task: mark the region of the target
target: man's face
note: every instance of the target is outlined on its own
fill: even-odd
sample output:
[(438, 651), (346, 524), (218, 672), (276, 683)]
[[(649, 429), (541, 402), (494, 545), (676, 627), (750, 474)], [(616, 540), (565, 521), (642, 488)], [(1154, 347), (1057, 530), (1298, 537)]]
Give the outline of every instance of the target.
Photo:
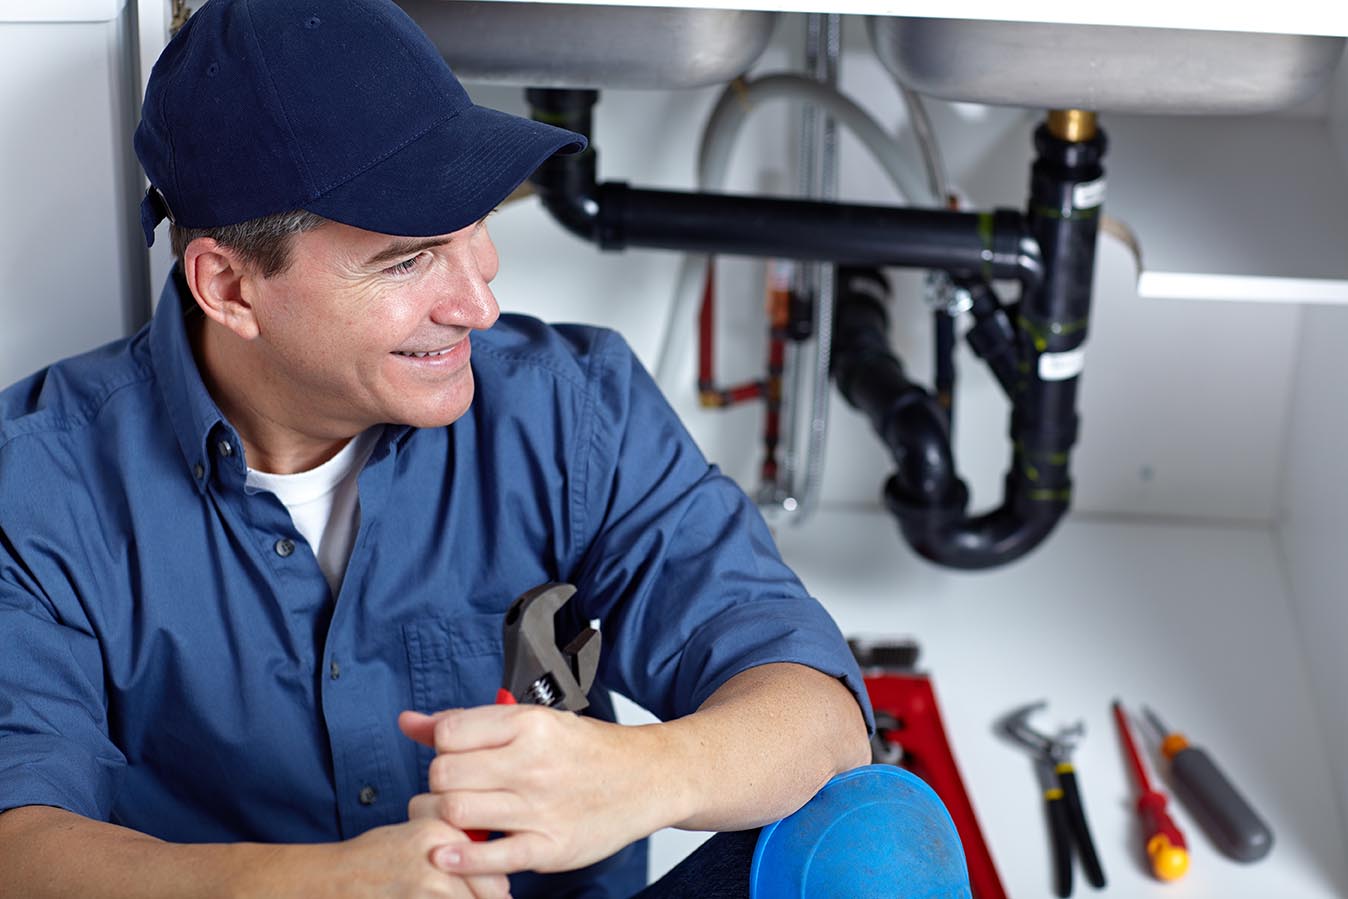
[(270, 279), (248, 278), (248, 289), (259, 331), (257, 347), (263, 357), (263, 388), (304, 407), (292, 410), (307, 432), (332, 437), (348, 436), (380, 422), (423, 427), (442, 427), (464, 414), (473, 398), (474, 382), (469, 363), (471, 330), (490, 328), (500, 313), (489, 284), (498, 271), (497, 255), (484, 220), (451, 234), (432, 238), (396, 238), (332, 222), (293, 238), (293, 263), (288, 272)]

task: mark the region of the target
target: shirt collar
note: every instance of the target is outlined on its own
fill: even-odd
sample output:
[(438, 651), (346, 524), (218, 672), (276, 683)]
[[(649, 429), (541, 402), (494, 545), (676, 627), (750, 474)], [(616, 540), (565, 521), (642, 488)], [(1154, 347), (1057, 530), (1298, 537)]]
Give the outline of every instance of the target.
[[(175, 265), (165, 285), (150, 326), (150, 352), (160, 391), (188, 470), (199, 490), (204, 491), (212, 475), (213, 463), (242, 485), (247, 475), (240, 437), (223, 415), (205, 387), (188, 337), (185, 316), (200, 314), (179, 266)], [(402, 425), (386, 425), (368, 461), (376, 462), (402, 445), (415, 429)], [(223, 443), (230, 446), (228, 454), (222, 450)]]
[[(150, 351), (158, 385), (170, 423), (175, 433), (188, 470), (199, 490), (203, 490), (211, 475), (213, 463), (234, 470), (241, 479), (244, 475), (241, 444), (237, 435), (227, 422), (207, 390), (199, 372), (188, 336), (184, 316), (195, 310), (196, 306), (179, 268), (175, 265), (160, 297), (149, 333)], [(230, 445), (227, 452), (222, 450), (223, 443)]]

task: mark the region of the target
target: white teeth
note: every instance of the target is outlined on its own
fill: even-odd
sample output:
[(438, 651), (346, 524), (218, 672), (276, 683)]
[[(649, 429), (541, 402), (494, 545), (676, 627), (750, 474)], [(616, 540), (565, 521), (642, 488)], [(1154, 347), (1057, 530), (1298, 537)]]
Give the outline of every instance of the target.
[(447, 348), (442, 350), (430, 352), (416, 352), (396, 351), (398, 355), (420, 358), (431, 356), (437, 356), (442, 355), (450, 351), (453, 348)]

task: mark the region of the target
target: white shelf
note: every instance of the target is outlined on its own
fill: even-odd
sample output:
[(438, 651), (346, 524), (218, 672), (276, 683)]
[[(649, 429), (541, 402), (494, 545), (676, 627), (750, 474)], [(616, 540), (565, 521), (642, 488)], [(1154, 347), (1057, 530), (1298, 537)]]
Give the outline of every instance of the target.
[[(1336, 812), (1331, 768), (1317, 720), (1274, 536), (1268, 529), (1069, 520), (1035, 553), (1015, 565), (986, 574), (944, 572), (918, 559), (902, 544), (892, 520), (879, 510), (825, 510), (803, 528), (778, 531), (783, 554), (850, 636), (913, 635), (924, 648), (920, 668), (931, 673), (956, 755), (1005, 885), (1013, 897), (1051, 894), (1050, 853), (1034, 773), (1027, 757), (994, 734), (993, 721), (1019, 703), (1048, 699), (1044, 726), (1085, 718), (1088, 734), (1076, 757), (1088, 815), (1114, 896), (1316, 899), (1348, 895), (1344, 830)], [(1268, 821), (1277, 841), (1269, 858), (1249, 866), (1221, 857), (1181, 805), (1171, 804), (1191, 846), (1192, 868), (1184, 880), (1164, 886), (1150, 878), (1141, 859), (1131, 807), (1132, 791), (1108, 707), (1116, 696), (1135, 710), (1144, 702), (1210, 752)]]
[[(1104, 211), (1131, 227), (1140, 249), (1137, 295), (1158, 299), (1227, 300), (1273, 302), (1348, 303), (1348, 180), (1324, 120), (1289, 116), (1201, 116), (1181, 117), (1108, 115), (1100, 118), (1110, 142), (1104, 159), (1108, 188)], [(977, 204), (1024, 206), (1025, 179), (1037, 118), (1029, 118), (1010, 131), (965, 185)]]
[(732, 9), (928, 17), (1006, 21), (1045, 22), (1315, 35), (1348, 35), (1348, 5), (1312, 0), (1291, 0), (1281, 3), (1178, 3), (1167, 0), (1141, 0), (1137, 3), (1114, 0), (1087, 5), (1071, 0), (1036, 0), (1011, 4), (989, 0), (948, 0), (938, 3), (928, 0), (657, 0), (596, 0), (581, 5)]

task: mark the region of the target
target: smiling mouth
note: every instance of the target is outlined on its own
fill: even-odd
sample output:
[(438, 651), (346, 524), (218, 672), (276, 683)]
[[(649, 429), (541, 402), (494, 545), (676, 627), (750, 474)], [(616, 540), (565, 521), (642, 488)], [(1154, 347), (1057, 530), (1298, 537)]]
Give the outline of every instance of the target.
[(425, 352), (407, 351), (395, 351), (395, 355), (418, 358), (433, 357), (444, 355), (452, 351), (456, 347), (448, 347), (443, 349)]

